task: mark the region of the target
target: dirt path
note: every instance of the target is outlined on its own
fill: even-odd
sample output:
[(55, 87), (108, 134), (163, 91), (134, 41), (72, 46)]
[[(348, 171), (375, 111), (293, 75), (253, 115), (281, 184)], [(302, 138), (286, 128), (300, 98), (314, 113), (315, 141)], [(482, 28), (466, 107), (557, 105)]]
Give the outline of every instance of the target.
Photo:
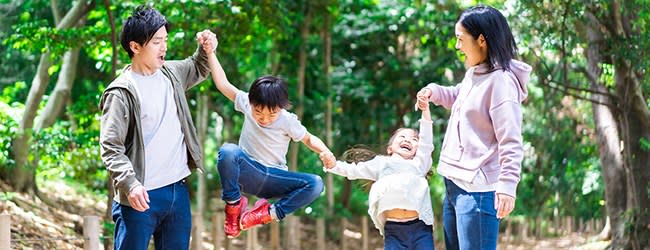
[(607, 241), (599, 241), (594, 236), (577, 233), (574, 233), (569, 235), (553, 238), (549, 238), (538, 240), (533, 239), (517, 242), (500, 242), (498, 249), (503, 250), (540, 250), (561, 249), (584, 250), (603, 250), (608, 246), (609, 242)]

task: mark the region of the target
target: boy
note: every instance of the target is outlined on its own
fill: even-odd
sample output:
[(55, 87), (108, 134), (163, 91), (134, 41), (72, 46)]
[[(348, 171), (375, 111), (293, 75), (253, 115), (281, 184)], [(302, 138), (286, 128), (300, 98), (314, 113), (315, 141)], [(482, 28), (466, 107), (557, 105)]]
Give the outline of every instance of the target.
[[(235, 104), (235, 109), (244, 114), (245, 118), (238, 145), (225, 143), (219, 151), (218, 167), (223, 190), (222, 198), (226, 203), (225, 211), (226, 215), (224, 230), (228, 238), (238, 237), (241, 230), (283, 219), (286, 215), (310, 203), (318, 197), (323, 189), (322, 179), (317, 175), (287, 171), (286, 156), (290, 140), (301, 141), (314, 152), (324, 155), (331, 155), (330, 150), (320, 139), (308, 132), (298, 119), (296, 115), (287, 111), (290, 106), (286, 84), (283, 79), (273, 76), (263, 76), (254, 81), (248, 93), (239, 90), (229, 82), (210, 44), (202, 46), (208, 54), (208, 62), (216, 85), (220, 92)], [(241, 195), (241, 191), (263, 198), (257, 202), (251, 210), (245, 211), (247, 200)], [(266, 201), (270, 198), (279, 198), (274, 205)], [(216, 48), (217, 43), (213, 43)]]

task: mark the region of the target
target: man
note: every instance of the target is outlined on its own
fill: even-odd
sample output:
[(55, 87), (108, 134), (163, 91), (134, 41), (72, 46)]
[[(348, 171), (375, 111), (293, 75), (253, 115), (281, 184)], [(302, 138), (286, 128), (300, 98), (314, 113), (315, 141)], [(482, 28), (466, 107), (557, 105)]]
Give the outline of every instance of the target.
[[(184, 60), (165, 62), (169, 25), (164, 16), (151, 7), (139, 6), (125, 22), (121, 32), (121, 45), (131, 59), (131, 63), (106, 89), (102, 95), (100, 105), (102, 112), (100, 135), (101, 157), (109, 172), (115, 188), (115, 197), (112, 208), (112, 214), (115, 225), (114, 236), (116, 249), (146, 249), (153, 234), (156, 249), (188, 249), (191, 230), (191, 217), (188, 190), (184, 179), (191, 174), (190, 170), (196, 168), (203, 172), (202, 154), (184, 92), (204, 80), (209, 73), (206, 52), (200, 48), (190, 57)], [(199, 44), (216, 44), (216, 36), (208, 30), (196, 34)]]

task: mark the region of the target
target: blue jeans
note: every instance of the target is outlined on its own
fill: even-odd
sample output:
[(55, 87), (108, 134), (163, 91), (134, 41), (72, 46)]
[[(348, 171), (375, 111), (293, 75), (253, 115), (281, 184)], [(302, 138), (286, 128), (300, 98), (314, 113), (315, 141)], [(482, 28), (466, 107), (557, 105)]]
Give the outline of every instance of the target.
[(462, 249), (460, 250), (489, 249), (491, 250), (496, 249), (499, 226), (499, 220), (496, 216), (496, 210), (494, 206), (495, 192), (468, 192), (457, 186), (450, 180), (445, 177), (446, 194), (443, 203), (443, 224), (446, 249), (451, 250)]
[(112, 218), (115, 223), (114, 242), (114, 249), (119, 250), (129, 249), (146, 250), (153, 234), (154, 239), (155, 249), (160, 250), (167, 249), (171, 250), (182, 249), (188, 249), (192, 224), (188, 191), (184, 181), (181, 181), (159, 188), (147, 191), (150, 201), (149, 208), (142, 213), (128, 206), (122, 205), (114, 201), (112, 207)]
[(432, 250), (434, 249), (433, 234), (433, 227), (424, 223), (423, 221), (418, 219), (406, 222), (395, 222), (387, 221), (384, 227), (384, 250), (398, 250), (407, 249), (418, 250), (423, 249)]
[(320, 176), (306, 173), (292, 172), (276, 168), (268, 167), (252, 159), (245, 153), (241, 149), (238, 145), (227, 143), (220, 148), (217, 164), (223, 190), (222, 199), (227, 202), (231, 201), (235, 201), (239, 199), (242, 191), (266, 199), (280, 199), (273, 205), (275, 209), (277, 218), (281, 220), (287, 215), (317, 199), (323, 190), (323, 182)]

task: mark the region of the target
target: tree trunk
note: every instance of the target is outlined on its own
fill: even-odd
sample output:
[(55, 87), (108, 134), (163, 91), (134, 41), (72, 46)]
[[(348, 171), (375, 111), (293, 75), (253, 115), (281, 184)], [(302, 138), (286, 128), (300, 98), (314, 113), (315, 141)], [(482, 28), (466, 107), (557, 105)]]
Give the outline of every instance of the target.
[[(326, 142), (329, 147), (332, 147), (334, 143), (333, 138), (333, 97), (335, 93), (333, 89), (330, 75), (331, 67), (331, 31), (330, 33), (331, 25), (331, 17), (329, 11), (325, 10), (324, 15), (323, 43), (323, 67), (324, 79), (327, 92), (325, 116), (325, 126)], [(327, 194), (328, 214), (331, 215), (333, 214), (334, 201), (333, 182), (332, 174), (328, 174), (326, 185)]]
[(61, 112), (65, 107), (73, 86), (76, 75), (78, 58), (79, 58), (80, 48), (72, 48), (64, 54), (61, 72), (60, 73), (55, 87), (49, 97), (48, 101), (37, 122), (35, 127), (35, 131), (39, 131), (44, 128), (50, 127), (56, 120), (60, 116)]
[[(615, 124), (622, 142), (621, 155), (623, 170), (614, 170), (624, 175), (626, 185), (617, 190), (623, 191), (612, 194), (620, 197), (613, 197), (616, 209), (621, 205), (620, 196), (626, 196), (624, 224), (626, 229), (621, 230), (621, 224), (610, 214), (613, 234), (618, 234), (622, 230), (624, 237), (612, 241), (611, 248), (641, 249), (650, 245), (650, 199), (648, 192), (650, 185), (650, 174), (648, 162), (650, 161), (650, 112), (640, 84), (643, 73), (635, 71), (634, 64), (625, 55), (613, 53), (610, 60), (601, 60), (614, 65), (615, 95), (617, 99), (617, 112), (613, 112)], [(629, 29), (628, 24), (632, 23), (637, 17), (635, 11), (628, 9), (619, 2), (613, 1), (608, 8), (609, 12), (601, 17), (587, 10), (586, 14), (590, 21), (599, 20), (608, 20), (609, 26), (601, 25), (590, 28), (590, 39), (597, 36), (610, 38), (602, 41), (623, 41), (616, 44), (606, 44), (610, 46), (619, 46), (628, 47), (627, 44), (632, 36), (637, 36), (638, 30)], [(596, 42), (590, 42), (589, 46), (596, 46), (593, 50), (602, 51), (608, 51), (599, 48), (598, 40), (592, 39)], [(607, 213), (619, 213), (624, 212), (615, 210)], [(613, 185), (621, 185), (620, 182), (609, 183)], [(611, 173), (604, 173), (605, 177)], [(607, 190), (613, 187), (606, 187)], [(613, 178), (622, 178), (614, 176)]]
[[(16, 191), (21, 192), (32, 192), (35, 185), (35, 180), (34, 178), (36, 166), (28, 166), (28, 154), (34, 120), (41, 100), (49, 82), (49, 77), (48, 68), (52, 65), (51, 54), (49, 51), (41, 55), (37, 69), (36, 75), (33, 79), (27, 99), (25, 103), (25, 109), (19, 125), (18, 131), (12, 142), (12, 150), (11, 154), (15, 162), (15, 167), (9, 170), (9, 173), (4, 173), (9, 181)], [(79, 19), (86, 14), (89, 9), (86, 1), (78, 1), (55, 28), (60, 29), (66, 29), (71, 27), (76, 24)]]
[[(117, 37), (114, 18), (110, 9), (110, 0), (104, 0), (104, 7), (105, 7), (111, 29), (112, 60), (111, 59), (112, 66), (110, 72), (111, 79), (115, 78), (118, 52), (117, 49)], [(112, 201), (114, 197), (114, 189), (112, 181), (109, 176), (106, 180), (106, 184), (108, 187), (107, 208), (104, 214), (104, 220), (108, 221), (112, 221)], [(104, 242), (104, 250), (108, 250), (112, 249), (112, 237), (105, 237)]]
[[(204, 230), (202, 223), (204, 220), (203, 215), (205, 214), (206, 198), (207, 200), (205, 177), (202, 173), (198, 173), (197, 177), (198, 183), (196, 199), (197, 203), (195, 214), (197, 223), (192, 227), (197, 229), (192, 231), (192, 237), (191, 250), (199, 250), (203, 249), (202, 244), (202, 234)], [(200, 93), (198, 99), (198, 112), (196, 112), (197, 130), (199, 141), (201, 146), (202, 154), (205, 155), (204, 147), (208, 128), (209, 108), (208, 95), (205, 93)], [(202, 161), (205, 165), (205, 156)]]
[(326, 228), (325, 219), (323, 218), (318, 218), (316, 222), (316, 226), (315, 230), (317, 235), (317, 244), (316, 246), (317, 250), (324, 250), (326, 247), (326, 236), (325, 231), (326, 233)]
[[(611, 233), (612, 245), (624, 244), (624, 234), (625, 218), (623, 217), (626, 206), (626, 186), (620, 184), (625, 183), (625, 174), (620, 147), (620, 140), (614, 114), (609, 107), (603, 105), (592, 103), (592, 108), (596, 130), (601, 166), (601, 171), (605, 186), (605, 197), (607, 212), (611, 225)], [(592, 86), (592, 89), (604, 90), (606, 88), (602, 85)], [(606, 103), (604, 99), (608, 98), (601, 95), (597, 97), (602, 103)]]
[(107, 14), (109, 22), (111, 29), (111, 44), (112, 48), (111, 65), (111, 78), (114, 78), (118, 60), (118, 50), (117, 33), (114, 18), (111, 11), (110, 10), (110, 0), (103, 0), (104, 4)]
[(340, 247), (341, 250), (348, 250), (347, 238), (345, 234), (346, 229), (347, 231), (348, 224), (348, 220), (344, 217), (342, 217), (340, 226), (341, 228)]
[[(650, 135), (650, 112), (647, 101), (642, 92), (641, 80), (645, 70), (634, 67), (636, 63), (631, 61), (626, 55), (616, 55), (613, 61), (615, 70), (616, 93), (621, 111), (618, 118), (621, 135), (623, 142), (623, 159), (627, 182), (627, 219), (626, 223), (632, 249), (646, 249), (650, 244), (650, 199), (649, 195), (650, 185)], [(638, 9), (631, 9), (624, 3), (613, 1), (611, 5), (610, 12), (616, 25), (612, 33), (619, 39), (624, 39), (623, 43), (629, 43), (631, 36), (639, 36), (639, 29), (631, 29), (629, 25), (638, 19)], [(641, 53), (637, 50), (632, 52)]]
[[(200, 93), (198, 99), (198, 112), (196, 113), (197, 119), (197, 131), (201, 147), (202, 155), (206, 156), (205, 155), (205, 150), (204, 146), (206, 142), (207, 138), (207, 134), (209, 126), (209, 115), (210, 105), (207, 93)], [(208, 198), (206, 192), (206, 184), (205, 177), (204, 173), (197, 173), (198, 183), (197, 198), (197, 212), (205, 214), (206, 201)], [(204, 156), (203, 160), (203, 164), (205, 164), (206, 159)]]
[[(626, 208), (627, 192), (626, 185), (620, 185), (626, 182), (620, 145), (621, 139), (619, 135), (616, 119), (615, 101), (608, 95), (604, 95), (594, 94), (591, 98), (597, 102), (592, 102), (592, 109), (594, 120), (602, 175), (605, 185), (605, 198), (610, 231), (604, 234), (611, 237), (612, 242), (611, 246), (621, 246), (626, 244), (624, 233), (625, 219), (623, 216)], [(603, 36), (594, 24), (597, 22), (591, 22), (593, 25), (587, 25), (587, 34), (589, 42), (589, 46), (587, 50), (587, 73), (590, 80), (590, 89), (596, 93), (609, 93), (609, 91), (602, 83), (598, 82), (602, 73), (602, 69), (598, 65), (602, 59), (600, 52), (602, 48)], [(593, 19), (594, 15), (587, 15), (589, 18)]]
[[(307, 60), (307, 46), (311, 16), (309, 9), (308, 2), (306, 8), (304, 15), (304, 21), (302, 22), (300, 30), (302, 42), (299, 49), (299, 57), (298, 59), (299, 65), (297, 73), (297, 102), (295, 114), (301, 121), (304, 113), (304, 99), (305, 75)], [(300, 249), (300, 222), (299, 218), (287, 219), (287, 226), (285, 231), (287, 242), (288, 249)], [(299, 147), (298, 143), (292, 143), (292, 146), (290, 150), (290, 158), (289, 171), (297, 171), (297, 163)]]
[[(329, 1), (325, 2), (324, 20), (322, 36), (323, 42), (323, 77), (325, 84), (327, 93), (325, 115), (325, 135), (326, 145), (331, 148), (334, 145), (332, 127), (333, 95), (334, 95), (330, 76), (331, 64), (331, 16), (329, 12)], [(326, 174), (326, 180), (325, 184), (326, 188), (327, 206), (326, 216), (330, 219), (333, 215), (334, 201), (333, 174)], [(333, 223), (326, 224), (325, 219), (321, 217), (317, 222), (317, 231), (318, 239), (317, 250), (324, 250), (326, 247), (326, 234), (329, 228)]]
[(650, 128), (645, 126), (647, 117), (643, 116), (639, 110), (647, 109), (647, 105), (643, 97), (639, 83), (633, 78), (631, 69), (625, 66), (625, 65), (615, 65), (617, 93), (622, 109), (619, 124), (623, 141), (623, 156), (626, 175), (627, 191), (627, 211), (629, 215), (627, 222), (630, 232), (630, 241), (633, 249), (641, 249), (646, 246), (650, 246), (650, 213), (649, 215), (650, 203), (648, 193), (650, 182), (650, 172), (648, 162), (650, 162), (650, 149), (647, 148), (650, 141)]
[(47, 84), (49, 80), (49, 75), (47, 71), (51, 65), (50, 52), (45, 52), (41, 57), (36, 75), (33, 80), (25, 106), (25, 110), (19, 125), (19, 129), (12, 141), (12, 156), (16, 164), (14, 168), (9, 169), (9, 173), (4, 177), (14, 189), (19, 192), (31, 192), (31, 189), (34, 184), (35, 166), (28, 166), (29, 142), (31, 139), (33, 121), (41, 99), (46, 89)]

